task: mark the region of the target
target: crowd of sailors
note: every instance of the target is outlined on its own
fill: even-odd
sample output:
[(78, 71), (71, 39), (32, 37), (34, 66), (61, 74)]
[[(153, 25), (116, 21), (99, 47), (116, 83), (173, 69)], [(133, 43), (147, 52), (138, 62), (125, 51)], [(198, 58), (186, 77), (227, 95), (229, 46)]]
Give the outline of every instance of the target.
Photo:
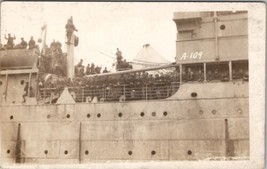
[[(94, 64), (95, 63), (87, 64), (86, 68), (83, 64), (83, 60), (82, 58), (76, 66), (75, 64), (75, 77), (81, 77), (87, 75), (101, 74), (101, 70), (103, 68)], [(106, 66), (102, 72), (103, 73), (108, 73), (107, 67)]]
[(129, 70), (133, 68), (131, 64), (130, 63), (125, 60), (127, 59), (123, 59), (122, 52), (118, 49), (120, 48), (117, 48), (116, 57), (117, 61), (116, 70), (118, 71)]
[(41, 52), (37, 64), (37, 66), (39, 70), (39, 72), (45, 73), (49, 73), (54, 74), (61, 76), (65, 76), (66, 74), (66, 53), (65, 55), (62, 51), (62, 44), (58, 41), (53, 40), (49, 47), (46, 44), (44, 51)]
[(13, 36), (9, 33), (7, 37), (5, 34), (5, 38), (7, 41), (8, 42), (4, 45), (1, 44), (0, 46), (0, 50), (4, 50), (17, 49), (32, 49), (38, 47), (35, 41), (33, 36), (31, 36), (28, 42), (26, 41), (25, 41), (24, 37), (21, 37), (21, 42), (17, 44), (14, 43), (14, 41), (16, 38), (16, 37), (14, 34)]
[[(99, 101), (100, 97), (101, 98), (107, 101), (116, 101), (120, 100), (123, 95), (124, 100), (137, 100), (146, 99), (150, 100), (157, 99), (161, 99), (169, 97), (177, 91), (179, 87), (181, 79), (183, 83), (190, 82), (204, 82), (204, 74), (202, 70), (194, 68), (187, 67), (183, 69), (182, 73), (179, 72), (179, 67), (177, 67), (176, 70), (163, 73), (163, 72), (152, 73), (146, 72), (139, 72), (115, 75), (103, 76), (81, 76), (76, 77), (72, 80), (67, 78), (61, 77), (55, 78), (46, 82), (39, 82), (39, 89), (52, 89), (60, 91), (63, 91), (64, 87), (68, 87), (70, 92), (74, 95), (75, 100), (79, 102), (84, 102), (87, 96), (91, 98), (97, 97)], [(206, 77), (206, 81), (212, 82), (213, 81), (220, 81), (224, 82), (230, 80), (228, 71), (222, 71), (221, 69), (215, 68), (207, 71)], [(243, 70), (243, 68), (235, 68), (232, 72), (232, 80), (239, 80), (248, 81), (248, 75), (247, 70)]]
[[(112, 85), (112, 86), (125, 84), (126, 85), (139, 84), (162, 83), (176, 82), (180, 82), (180, 75), (178, 66), (176, 70), (165, 73), (161, 72), (157, 73), (139, 72), (123, 74), (118, 75), (100, 76), (96, 76), (88, 77), (84, 75), (89, 75), (93, 71), (102, 69), (92, 66), (87, 66), (86, 71), (81, 71), (83, 72), (81, 75), (77, 76), (71, 80), (65, 77), (58, 77), (56, 81), (50, 81), (44, 86), (50, 88), (56, 88), (59, 86), (77, 87), (82, 86), (105, 86)], [(189, 66), (189, 68), (183, 70), (182, 73), (182, 79), (181, 77), (182, 82), (195, 82), (193, 81), (204, 82), (204, 74), (201, 69), (197, 70), (198, 69), (192, 70)], [(206, 76), (206, 81), (230, 81), (230, 76), (228, 71), (222, 71), (217, 68), (212, 70), (208, 70)], [(243, 70), (243, 68), (236, 68), (238, 69), (233, 69), (232, 74), (232, 79), (235, 80), (241, 79), (240, 80), (248, 81), (248, 70)], [(81, 66), (82, 60), (76, 65), (76, 69), (82, 69)], [(100, 71), (95, 72), (100, 74)], [(105, 72), (106, 68), (103, 73), (109, 72)]]

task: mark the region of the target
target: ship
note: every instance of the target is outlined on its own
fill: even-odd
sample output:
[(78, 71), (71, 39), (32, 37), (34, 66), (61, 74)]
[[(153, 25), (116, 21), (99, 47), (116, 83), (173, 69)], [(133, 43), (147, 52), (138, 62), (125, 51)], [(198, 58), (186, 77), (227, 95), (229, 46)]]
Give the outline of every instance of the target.
[[(83, 84), (74, 84), (62, 86), (58, 88), (43, 85), (39, 80), (50, 81), (58, 76), (48, 73), (41, 76), (38, 61), (40, 51), (26, 49), (0, 50), (0, 88), (1, 148), (1, 158), (2, 164), (45, 164), (74, 164), (104, 161), (148, 161), (223, 160), (249, 160), (249, 129), (248, 56), (248, 16), (247, 11), (217, 11), (215, 12), (175, 12), (173, 19), (177, 29), (175, 63), (167, 64), (139, 69), (124, 70), (111, 73), (89, 75), (79, 78), (87, 81)], [(26, 84), (29, 85), (25, 103), (22, 103)], [(154, 74), (160, 72), (160, 76), (150, 79), (150, 74)], [(138, 75), (139, 79), (135, 77), (131, 79), (131, 75)], [(67, 67), (73, 71), (74, 65), (70, 63), (73, 68)]]

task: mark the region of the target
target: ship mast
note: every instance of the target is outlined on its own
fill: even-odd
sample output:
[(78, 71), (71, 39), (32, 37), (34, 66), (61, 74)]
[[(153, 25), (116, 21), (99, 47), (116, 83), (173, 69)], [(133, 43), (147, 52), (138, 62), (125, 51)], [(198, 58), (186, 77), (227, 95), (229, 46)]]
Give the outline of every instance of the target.
[(74, 66), (74, 46), (75, 48), (78, 44), (78, 37), (73, 32), (78, 30), (74, 26), (72, 17), (70, 17), (67, 22), (66, 27), (65, 25), (66, 31), (66, 39), (67, 57), (67, 77), (71, 79), (73, 79), (75, 75)]
[(41, 51), (44, 56), (45, 56), (45, 49), (46, 43), (47, 29), (47, 25), (45, 22), (44, 24), (41, 28), (42, 32), (41, 33), (41, 37), (40, 42), (42, 42)]

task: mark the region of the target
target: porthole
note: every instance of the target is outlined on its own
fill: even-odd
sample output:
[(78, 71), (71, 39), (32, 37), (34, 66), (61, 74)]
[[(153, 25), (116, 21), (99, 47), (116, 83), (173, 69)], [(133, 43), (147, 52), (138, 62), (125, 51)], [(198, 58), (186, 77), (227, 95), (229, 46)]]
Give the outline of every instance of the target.
[(97, 117), (100, 118), (101, 116), (100, 112), (99, 114), (98, 112)]
[(46, 150), (45, 149), (44, 154), (48, 154), (48, 150)]
[(87, 117), (88, 118), (90, 118), (90, 114), (88, 112)]
[(13, 115), (11, 115), (10, 118), (11, 121), (13, 119)]
[(151, 153), (151, 155), (155, 155), (156, 153), (156, 151), (152, 150)]
[(25, 81), (23, 80), (21, 80), (20, 83), (22, 85), (24, 85)]
[(67, 114), (66, 117), (69, 118), (70, 118), (70, 114)]
[(199, 110), (199, 114), (202, 115), (204, 113), (203, 110)]
[(89, 151), (87, 149), (85, 152), (85, 155), (88, 155), (89, 153)]
[(49, 115), (47, 115), (47, 119), (48, 119), (52, 116)]
[(197, 97), (197, 93), (196, 92), (192, 92), (191, 95), (193, 97)]
[(216, 114), (216, 110), (212, 110), (212, 114), (216, 115), (214, 114)]
[(65, 149), (64, 154), (67, 155), (68, 153), (67, 149), (66, 151)]
[(168, 112), (167, 114), (167, 111), (164, 111), (163, 114), (165, 116), (167, 116)]
[(122, 117), (122, 113), (121, 112), (117, 114), (119, 115), (117, 116)]
[(226, 27), (223, 23), (220, 27), (221, 30), (224, 30)]
[(225, 122), (229, 121), (227, 120), (229, 119), (225, 119)]
[(144, 112), (141, 112), (140, 115), (142, 117), (145, 115)]
[(8, 154), (12, 151), (9, 150), (7, 150), (7, 154)]
[(156, 116), (156, 112), (152, 112), (152, 116)]
[(188, 150), (187, 153), (188, 155), (192, 155), (192, 151), (190, 150)]
[(132, 155), (132, 151), (128, 151), (128, 155), (132, 156), (130, 155)]

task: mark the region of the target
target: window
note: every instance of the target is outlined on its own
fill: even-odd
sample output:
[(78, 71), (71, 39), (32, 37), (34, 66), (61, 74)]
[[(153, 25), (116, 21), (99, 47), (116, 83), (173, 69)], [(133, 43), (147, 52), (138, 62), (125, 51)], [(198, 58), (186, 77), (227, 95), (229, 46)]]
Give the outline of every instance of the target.
[(233, 80), (244, 79), (242, 80), (248, 81), (248, 61), (233, 61), (232, 64), (232, 76)]
[(204, 81), (204, 68), (202, 63), (200, 64), (191, 64), (183, 65), (182, 68), (182, 80), (183, 82), (192, 81), (197, 81), (201, 82)]
[(206, 80), (209, 81), (217, 80), (224, 81), (229, 81), (230, 77), (229, 79), (229, 62), (221, 62), (219, 63), (207, 63), (206, 66)]

